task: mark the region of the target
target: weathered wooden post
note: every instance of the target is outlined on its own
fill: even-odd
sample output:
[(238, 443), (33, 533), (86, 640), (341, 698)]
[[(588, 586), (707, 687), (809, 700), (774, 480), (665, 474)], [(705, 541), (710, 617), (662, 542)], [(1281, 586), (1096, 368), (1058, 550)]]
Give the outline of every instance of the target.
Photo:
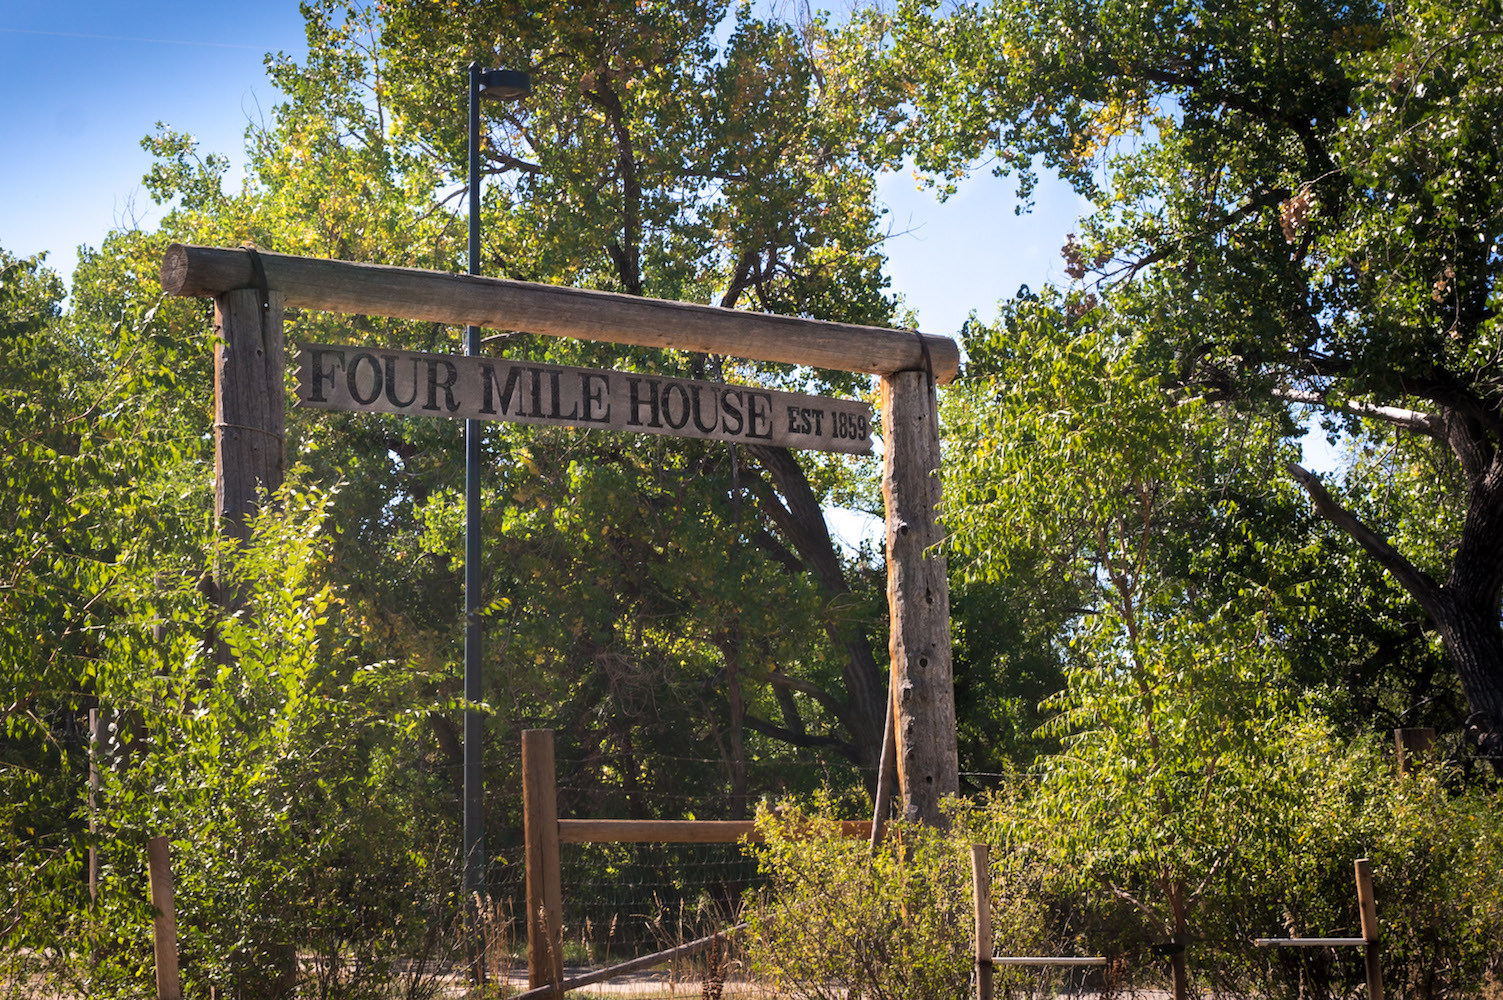
[[(262, 287), (236, 289), (219, 293), (215, 299), (215, 509), (222, 534), (245, 542), (250, 535), (250, 519), (260, 502), (281, 487), (285, 471), (285, 353), (283, 330), (283, 297), (280, 292)], [(221, 604), (232, 605), (219, 578)]]
[(522, 735), (523, 792), (529, 989), (563, 983), (562, 948), (561, 885), (554, 743), (552, 730), (525, 730)]
[(1422, 728), (1408, 729), (1400, 728), (1394, 730), (1396, 753), (1397, 771), (1400, 776), (1416, 771), (1423, 762), (1428, 759), (1434, 750), (1435, 732), (1434, 728)]
[[(268, 286), (259, 251), (245, 247), (239, 254), (249, 260), (253, 287), (233, 287), (215, 294), (214, 391), (215, 514), (220, 538), (243, 544), (250, 540), (254, 513), (283, 485), (285, 473), (285, 387), (284, 296)], [(270, 944), (265, 955), (275, 974), (267, 977), (273, 996), (290, 995), (298, 977), (295, 944), (287, 941)], [(246, 597), (230, 584), (223, 561), (215, 561), (215, 601), (229, 613), (243, 608)], [(219, 648), (216, 655), (227, 659), (228, 650)]]
[(1383, 1000), (1383, 992), (1380, 953), (1380, 945), (1375, 896), (1373, 888), (1370, 859), (1362, 858), (1354, 861), (1354, 871), (1359, 905), (1362, 936), (1365, 941), (1364, 958), (1369, 1000)]
[(898, 371), (881, 379), (881, 415), (884, 446), (884, 490), (890, 619), (891, 693), (894, 703), (897, 770), (904, 818), (938, 826), (945, 822), (939, 803), (959, 791), (947, 570), (944, 557), (932, 548), (943, 538), (936, 514), (941, 497), (940, 449), (935, 380), (927, 371)]
[(179, 972), (173, 878), (170, 863), (169, 841), (166, 837), (158, 836), (149, 840), (147, 846), (149, 891), (153, 911), (153, 938), (157, 994), (158, 1000), (181, 1000), (182, 995)]
[(994, 949), (990, 902), (991, 898), (988, 844), (972, 844), (971, 849), (971, 863), (973, 878), (973, 887), (975, 938), (975, 975), (977, 987), (977, 1000), (992, 1000), (994, 994), (993, 985), (993, 959)]

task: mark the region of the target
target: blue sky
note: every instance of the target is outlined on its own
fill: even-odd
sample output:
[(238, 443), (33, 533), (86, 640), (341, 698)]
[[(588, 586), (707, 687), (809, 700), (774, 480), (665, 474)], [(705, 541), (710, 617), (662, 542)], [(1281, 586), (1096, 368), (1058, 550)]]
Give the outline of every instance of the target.
[(135, 220), (148, 227), (159, 214), (140, 182), (151, 161), (139, 144), (161, 122), (200, 137), (203, 150), (223, 152), (239, 165), (247, 121), (269, 113), (278, 96), (263, 71), (267, 51), (304, 52), (302, 19), (294, 0), (249, 4), (56, 0), (46, 3), (14, 1), (0, 7), (0, 133), (0, 192), (0, 246), (20, 255), (48, 251), (48, 263), (66, 275), (72, 273), (78, 244), (97, 246), (109, 229)]
[[(300, 58), (305, 50), (301, 16), (295, 0), (271, 0), (254, 4), (59, 0), (49, 3), (13, 2), (0, 7), (0, 87), (8, 96), (0, 105), (0, 191), (0, 246), (16, 254), (47, 251), (50, 266), (70, 275), (80, 243), (96, 247), (113, 226), (152, 223), (161, 215), (140, 182), (151, 162), (139, 143), (161, 123), (199, 137), (202, 152), (223, 152), (239, 168), (246, 124), (270, 114), (279, 96), (264, 72), (265, 53), (283, 51)], [(923, 330), (953, 336), (971, 309), (986, 318), (1024, 282), (1034, 286), (1062, 276), (1059, 249), (1081, 207), (1070, 191), (1045, 185), (1032, 216), (1014, 216), (1010, 184), (982, 173), (942, 205), (905, 175), (888, 177), (880, 189), (895, 236), (888, 243), (894, 287), (918, 313)]]

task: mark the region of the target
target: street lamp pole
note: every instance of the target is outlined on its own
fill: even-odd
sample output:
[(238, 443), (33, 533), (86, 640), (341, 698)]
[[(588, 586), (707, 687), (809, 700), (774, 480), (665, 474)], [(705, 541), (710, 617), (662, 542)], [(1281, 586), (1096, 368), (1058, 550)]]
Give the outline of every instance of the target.
[[(468, 905), (483, 891), (484, 859), (483, 772), (483, 718), (474, 706), (484, 698), (481, 658), (482, 629), (481, 470), (482, 421), (471, 419), (465, 422), (464, 693), (466, 704), (463, 732), (463, 891)], [(487, 97), (518, 101), (531, 92), (528, 74), (501, 70), (483, 70), (477, 61), (469, 65), (468, 199), (468, 274), (480, 274), (480, 102)], [(464, 345), (465, 357), (479, 354), (480, 327), (468, 325)]]

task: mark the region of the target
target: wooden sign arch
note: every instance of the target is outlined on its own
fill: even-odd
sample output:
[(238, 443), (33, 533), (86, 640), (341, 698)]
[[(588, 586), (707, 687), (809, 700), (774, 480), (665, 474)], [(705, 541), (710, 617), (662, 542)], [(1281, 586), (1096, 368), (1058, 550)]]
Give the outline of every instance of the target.
[(889, 712), (903, 816), (930, 824), (942, 824), (941, 801), (959, 790), (946, 561), (933, 548), (942, 538), (936, 515), (941, 493), (936, 386), (953, 380), (959, 369), (959, 347), (948, 337), (766, 314), (548, 285), (249, 250), (173, 244), (164, 254), (160, 281), (167, 294), (215, 299), (215, 504), (222, 531), (243, 540), (258, 499), (279, 487), (283, 481), (285, 420), (283, 310), (288, 306), (682, 350), (880, 375), (890, 638)]

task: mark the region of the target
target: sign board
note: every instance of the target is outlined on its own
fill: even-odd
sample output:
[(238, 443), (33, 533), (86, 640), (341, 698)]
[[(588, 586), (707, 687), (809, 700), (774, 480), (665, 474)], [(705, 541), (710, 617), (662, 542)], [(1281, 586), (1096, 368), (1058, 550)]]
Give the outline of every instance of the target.
[(770, 390), (758, 387), (665, 377), (640, 373), (539, 364), (482, 356), (469, 357), (352, 346), (298, 344), (297, 402), (304, 407), (604, 429), (859, 454), (871, 452), (871, 410), (866, 403)]

